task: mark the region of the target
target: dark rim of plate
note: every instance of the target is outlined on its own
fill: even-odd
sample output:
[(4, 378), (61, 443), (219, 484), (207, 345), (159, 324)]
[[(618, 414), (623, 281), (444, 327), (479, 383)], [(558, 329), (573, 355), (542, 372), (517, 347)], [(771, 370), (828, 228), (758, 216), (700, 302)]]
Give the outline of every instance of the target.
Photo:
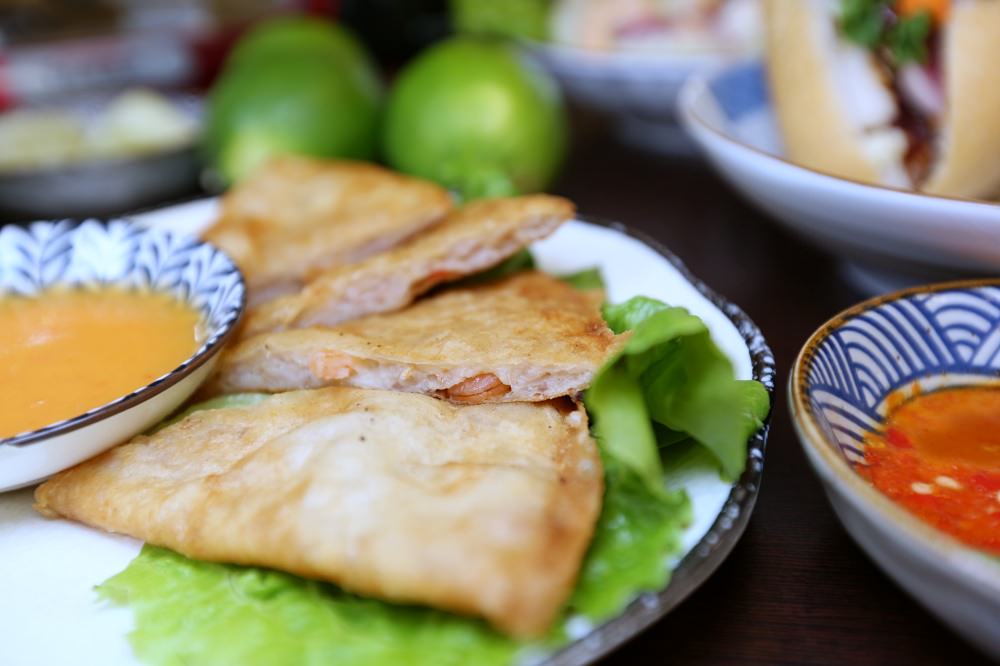
[[(83, 428), (127, 410), (171, 388), (212, 358), (233, 335), (246, 307), (246, 291), (244, 287), (239, 305), (235, 312), (194, 354), (171, 371), (148, 384), (130, 393), (75, 417), (8, 438), (0, 438), (0, 446), (11, 446), (20, 447), (41, 443), (49, 439)], [(82, 219), (59, 220), (51, 222), (68, 222), (73, 230), (86, 222), (96, 222), (106, 226), (112, 222), (124, 221), (134, 224), (126, 218), (97, 219)], [(240, 282), (244, 282), (241, 273), (228, 256), (213, 246), (216, 252), (225, 258), (230, 265), (230, 270), (240, 275)], [(196, 239), (192, 239), (193, 245), (210, 245)], [(172, 235), (169, 231), (153, 229), (157, 233)], [(10, 225), (27, 227), (38, 222)]]
[(662, 618), (683, 601), (709, 577), (726, 558), (742, 535), (754, 507), (762, 478), (765, 447), (774, 405), (774, 391), (776, 371), (773, 354), (759, 328), (741, 308), (725, 299), (692, 274), (683, 262), (663, 245), (649, 236), (619, 223), (589, 216), (577, 216), (581, 221), (612, 229), (637, 240), (655, 250), (704, 296), (731, 320), (748, 346), (751, 358), (753, 378), (762, 383), (768, 392), (771, 410), (764, 424), (749, 440), (744, 472), (736, 482), (716, 519), (702, 539), (690, 550), (672, 572), (668, 585), (658, 592), (647, 592), (635, 599), (622, 613), (598, 626), (594, 630), (564, 647), (543, 662), (544, 666), (575, 666), (593, 662), (619, 647)]

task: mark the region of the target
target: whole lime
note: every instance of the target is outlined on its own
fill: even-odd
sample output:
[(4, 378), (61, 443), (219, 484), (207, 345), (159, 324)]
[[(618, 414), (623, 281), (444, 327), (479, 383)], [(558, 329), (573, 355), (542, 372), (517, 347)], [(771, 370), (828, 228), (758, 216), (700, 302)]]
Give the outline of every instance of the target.
[(466, 198), (532, 192), (545, 188), (554, 177), (566, 153), (566, 115), (555, 83), (546, 75), (526, 64), (512, 47), (504, 43), (462, 37), (441, 42), (419, 56), (401, 72), (387, 103), (383, 148), (388, 162), (399, 170), (436, 181), (455, 190)]
[(305, 54), (311, 57), (327, 58), (365, 70), (378, 85), (378, 79), (370, 58), (364, 48), (354, 35), (343, 27), (321, 18), (293, 15), (272, 19), (258, 24), (241, 38), (226, 59), (226, 69), (244, 67), (293, 54)]
[(227, 184), (240, 180), (269, 157), (283, 152), (326, 157), (372, 159), (377, 151), (382, 89), (378, 74), (367, 53), (348, 32), (337, 26), (320, 20), (288, 18), (263, 24), (238, 44), (224, 72), (209, 94), (202, 145), (205, 161), (214, 180)]
[(316, 59), (290, 57), (259, 63), (250, 69), (240, 68), (227, 72), (210, 93), (203, 145), (206, 160), (226, 184), (240, 180), (269, 157), (283, 152), (326, 157), (372, 159), (377, 149), (379, 96), (360, 86), (344, 68)]

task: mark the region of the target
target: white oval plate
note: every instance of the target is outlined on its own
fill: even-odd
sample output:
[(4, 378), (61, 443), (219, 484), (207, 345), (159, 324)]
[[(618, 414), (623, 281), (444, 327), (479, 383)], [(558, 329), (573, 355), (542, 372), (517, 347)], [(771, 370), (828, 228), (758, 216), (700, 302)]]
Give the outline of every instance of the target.
[(785, 160), (768, 93), (764, 65), (754, 60), (690, 79), (680, 94), (679, 113), (683, 124), (724, 178), (748, 199), (779, 222), (827, 250), (848, 260), (847, 278), (871, 295), (921, 283), (971, 274), (995, 275), (1000, 266), (1000, 204), (934, 196), (851, 181), (799, 166)]
[[(69, 521), (44, 519), (32, 510), (30, 489), (0, 496), (0, 622), (4, 638), (0, 642), (0, 664), (92, 664), (104, 666), (136, 663), (125, 637), (131, 627), (131, 613), (127, 608), (113, 607), (98, 601), (92, 588), (125, 568), (141, 547), (139, 540), (107, 534)], [(619, 228), (573, 220), (555, 234), (531, 248), (540, 268), (551, 273), (566, 273), (598, 266), (607, 282), (609, 301), (618, 302), (640, 293), (686, 307), (706, 321), (718, 346), (731, 358), (738, 378), (758, 378), (773, 392), (774, 361), (757, 327), (735, 306), (724, 301), (691, 276), (673, 256)], [(692, 501), (694, 521), (683, 537), (683, 549), (669, 585), (661, 593), (645, 595), (618, 616), (565, 648), (549, 661), (553, 664), (587, 663), (624, 642), (676, 606), (714, 571), (735, 545), (753, 508), (762, 470), (767, 425), (751, 438), (745, 474), (734, 484), (727, 484), (711, 470), (689, 470), (675, 481), (686, 488)], [(216, 216), (216, 201), (203, 200), (141, 215), (139, 222), (194, 234)]]

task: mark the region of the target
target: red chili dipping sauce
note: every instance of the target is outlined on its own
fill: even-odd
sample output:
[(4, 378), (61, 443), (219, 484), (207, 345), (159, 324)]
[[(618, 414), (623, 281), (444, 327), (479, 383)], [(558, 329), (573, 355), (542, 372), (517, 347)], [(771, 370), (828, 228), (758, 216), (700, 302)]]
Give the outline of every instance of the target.
[(865, 452), (866, 466), (858, 466), (858, 472), (886, 495), (928, 523), (973, 547), (1000, 555), (1000, 388), (969, 387), (943, 390), (916, 396), (889, 410), (884, 431), (868, 436)]

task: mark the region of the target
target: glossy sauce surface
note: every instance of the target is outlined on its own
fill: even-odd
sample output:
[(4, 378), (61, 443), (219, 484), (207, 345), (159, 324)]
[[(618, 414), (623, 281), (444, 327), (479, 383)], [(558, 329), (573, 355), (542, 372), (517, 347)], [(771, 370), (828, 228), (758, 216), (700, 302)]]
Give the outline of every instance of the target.
[(869, 436), (865, 452), (866, 466), (859, 469), (878, 489), (922, 519), (973, 547), (1000, 554), (1000, 387), (948, 389), (917, 396), (890, 411), (883, 433)]
[(199, 312), (168, 295), (107, 288), (91, 291), (52, 290), (33, 297), (0, 297), (0, 438), (40, 428), (61, 420), (74, 417), (138, 389), (172, 370), (193, 354), (198, 347)]

